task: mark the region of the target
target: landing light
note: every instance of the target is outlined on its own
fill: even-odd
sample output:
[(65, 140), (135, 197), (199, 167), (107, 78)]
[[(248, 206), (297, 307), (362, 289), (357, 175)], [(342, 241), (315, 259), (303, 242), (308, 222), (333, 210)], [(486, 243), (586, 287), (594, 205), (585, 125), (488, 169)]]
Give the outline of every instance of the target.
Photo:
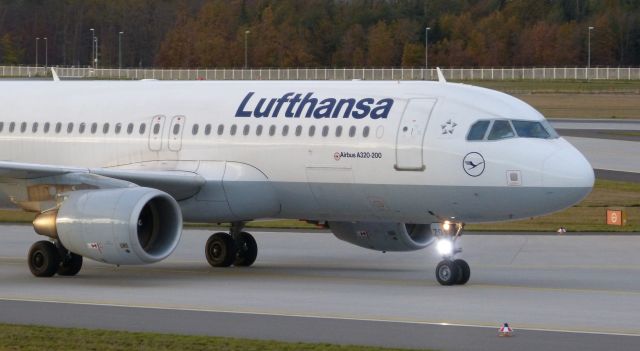
[(451, 226), (451, 222), (447, 221), (444, 221), (443, 225), (442, 226), (443, 230), (448, 231), (449, 231), (449, 230)]
[(453, 252), (453, 244), (451, 240), (447, 239), (439, 239), (436, 245), (436, 248), (439, 254), (443, 256), (450, 256)]

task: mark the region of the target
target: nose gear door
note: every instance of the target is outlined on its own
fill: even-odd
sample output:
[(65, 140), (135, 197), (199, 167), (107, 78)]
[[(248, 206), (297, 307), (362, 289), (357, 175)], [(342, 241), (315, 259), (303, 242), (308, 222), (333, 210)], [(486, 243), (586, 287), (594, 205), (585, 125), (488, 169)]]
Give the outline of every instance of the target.
[(405, 171), (421, 171), (425, 169), (423, 161), (423, 144), (429, 118), (437, 100), (435, 99), (410, 99), (406, 107), (397, 133), (396, 146), (396, 160), (395, 169)]

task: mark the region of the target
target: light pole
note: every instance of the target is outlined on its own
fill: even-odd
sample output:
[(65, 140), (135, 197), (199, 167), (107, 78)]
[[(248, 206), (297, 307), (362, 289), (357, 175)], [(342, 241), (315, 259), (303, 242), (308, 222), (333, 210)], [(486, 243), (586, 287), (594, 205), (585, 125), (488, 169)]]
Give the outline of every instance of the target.
[(248, 34), (250, 34), (250, 32), (251, 31), (247, 30), (245, 32), (245, 61), (244, 68), (246, 69), (248, 66)]
[(36, 44), (36, 49), (35, 62), (35, 66), (38, 67), (38, 42), (40, 38), (38, 37), (35, 38)]
[(426, 27), (425, 30), (425, 74), (427, 69), (428, 71), (428, 32), (430, 29), (430, 27)]
[(47, 37), (42, 38), (45, 40), (45, 68), (48, 67), (48, 42)]
[(119, 33), (119, 42), (118, 40), (119, 48), (119, 67), (121, 70), (122, 66), (122, 47), (121, 42), (122, 36), (124, 33), (125, 32), (121, 31)]
[(590, 68), (591, 62), (591, 32), (594, 28), (593, 26), (589, 26), (588, 29), (588, 68)]
[(99, 62), (98, 55), (98, 51), (99, 53), (98, 46), (98, 38), (96, 35), (95, 40), (95, 69), (98, 69), (98, 60)]
[(92, 34), (92, 38), (91, 40), (92, 46), (91, 51), (92, 55), (91, 66), (94, 66), (95, 62), (95, 30), (96, 29), (92, 28), (90, 30)]

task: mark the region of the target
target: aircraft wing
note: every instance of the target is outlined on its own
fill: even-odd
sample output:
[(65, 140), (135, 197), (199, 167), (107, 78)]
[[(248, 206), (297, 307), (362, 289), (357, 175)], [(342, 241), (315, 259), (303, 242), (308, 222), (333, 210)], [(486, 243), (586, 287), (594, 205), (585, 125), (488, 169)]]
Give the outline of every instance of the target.
[[(0, 161), (0, 190), (10, 197), (14, 204), (28, 203), (28, 206), (20, 206), (25, 209), (32, 210), (41, 206), (33, 207), (33, 202), (46, 202), (52, 200), (53, 192), (57, 193), (82, 189), (97, 189), (131, 187), (138, 186), (159, 189), (171, 195), (177, 200), (182, 200), (195, 195), (205, 183), (205, 179), (196, 173), (183, 171), (163, 171), (129, 170), (106, 168), (87, 168)], [(45, 190), (46, 196), (39, 190)]]

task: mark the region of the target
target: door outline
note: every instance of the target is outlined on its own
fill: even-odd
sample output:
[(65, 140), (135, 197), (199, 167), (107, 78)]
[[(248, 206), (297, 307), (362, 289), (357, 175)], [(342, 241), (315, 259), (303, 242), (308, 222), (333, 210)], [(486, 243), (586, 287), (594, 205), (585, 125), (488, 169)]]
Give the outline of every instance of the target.
[[(164, 127), (166, 118), (166, 116), (162, 115), (157, 115), (153, 117), (149, 131), (149, 149), (152, 151), (161, 151), (162, 147), (162, 143)], [(155, 128), (159, 125), (159, 127)]]
[(425, 171), (424, 158), (424, 151), (423, 147), (429, 122), (435, 106), (438, 100), (434, 98), (421, 98), (419, 99), (410, 99), (407, 104), (403, 112), (402, 118), (397, 131), (396, 142), (396, 161), (394, 168), (399, 171)]
[(182, 138), (185, 127), (186, 117), (182, 115), (173, 116), (168, 133), (168, 147), (170, 151), (177, 152), (181, 150), (182, 144)]

